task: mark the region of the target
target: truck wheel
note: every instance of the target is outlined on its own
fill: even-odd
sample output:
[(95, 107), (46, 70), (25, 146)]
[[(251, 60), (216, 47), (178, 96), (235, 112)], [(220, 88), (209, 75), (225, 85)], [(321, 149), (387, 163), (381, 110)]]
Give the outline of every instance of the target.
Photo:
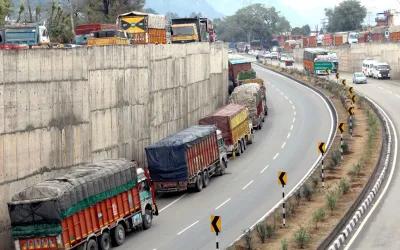
[(97, 240), (92, 239), (91, 238), (87, 244), (87, 248), (85, 249), (90, 250), (98, 250), (98, 245), (96, 241)]
[(208, 171), (204, 171), (202, 177), (203, 175), (203, 188), (206, 188), (208, 186), (209, 182), (209, 176)]
[(201, 175), (198, 175), (197, 177), (196, 184), (195, 188), (197, 192), (201, 192), (203, 188), (203, 179)]
[(262, 123), (260, 122), (258, 126), (258, 129), (261, 130), (262, 128)]
[(100, 235), (98, 242), (99, 240), (98, 244), (99, 242), (100, 249), (105, 250), (110, 250), (111, 248), (110, 236), (108, 232), (103, 232), (101, 236)]
[(148, 209), (146, 209), (145, 212), (145, 216), (143, 222), (143, 226), (144, 230), (150, 229), (152, 225), (152, 211)]
[(247, 142), (246, 144), (246, 139), (242, 139), (242, 143), (244, 151), (248, 148), (246, 146)]
[(113, 229), (112, 234), (113, 243), (116, 245), (114, 246), (119, 246), (123, 244), (125, 240), (125, 228), (120, 224), (119, 224)]
[(220, 174), (219, 175), (221, 176), (225, 174), (226, 172), (227, 162), (226, 164), (225, 160), (222, 160), (222, 162), (220, 168)]
[(265, 117), (263, 115), (262, 122), (265, 122)]
[(266, 117), (268, 114), (268, 110), (266, 109), (264, 109), (264, 113)]
[(236, 155), (239, 156), (241, 155), (241, 142), (238, 142), (237, 152)]

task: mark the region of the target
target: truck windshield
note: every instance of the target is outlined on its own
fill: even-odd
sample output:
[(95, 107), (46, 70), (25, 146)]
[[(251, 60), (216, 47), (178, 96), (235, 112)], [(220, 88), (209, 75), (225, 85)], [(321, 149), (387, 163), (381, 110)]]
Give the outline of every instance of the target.
[(389, 66), (387, 65), (381, 65), (383, 66), (378, 66), (378, 70), (389, 70)]
[(174, 37), (175, 36), (189, 36), (194, 35), (194, 28), (192, 27), (173, 27), (172, 29)]
[(350, 39), (358, 39), (358, 34), (356, 33), (350, 33), (349, 36)]

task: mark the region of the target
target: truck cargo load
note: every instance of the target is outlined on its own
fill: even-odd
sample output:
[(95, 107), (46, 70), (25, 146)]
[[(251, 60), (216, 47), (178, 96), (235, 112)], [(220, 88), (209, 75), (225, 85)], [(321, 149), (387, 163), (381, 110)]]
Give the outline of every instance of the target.
[(116, 25), (114, 24), (109, 24), (98, 23), (94, 24), (89, 24), (77, 25), (75, 29), (75, 35), (76, 33), (75, 39), (75, 43), (78, 45), (86, 45), (87, 43), (87, 39), (91, 37), (91, 33), (102, 30), (116, 30), (118, 29)]
[(250, 83), (242, 85), (235, 88), (231, 96), (231, 103), (236, 103), (245, 105), (249, 110), (250, 116), (252, 120), (253, 127), (260, 129), (262, 128), (262, 123), (264, 120), (264, 113), (262, 99), (262, 93), (259, 84), (255, 83)]
[(260, 85), (260, 89), (262, 94), (262, 99), (264, 110), (264, 115), (267, 116), (268, 114), (268, 108), (267, 104), (266, 89), (264, 84), (264, 80), (261, 78), (257, 78), (253, 79), (248, 79), (244, 81), (243, 80), (243, 84), (256, 83)]
[(212, 175), (219, 170), (220, 164), (220, 154), (218, 146), (216, 131), (216, 126), (192, 126), (177, 133), (171, 135), (151, 145), (145, 149), (151, 178), (155, 183), (157, 191), (164, 192), (187, 190), (190, 185), (195, 185), (200, 192), (204, 183), (198, 183), (198, 177), (203, 178), (203, 174), (208, 173), (207, 177)]
[(165, 15), (158, 15), (140, 12), (134, 11), (118, 15), (117, 20), (117, 26), (132, 36), (132, 44), (147, 44), (149, 43), (154, 44), (167, 44), (167, 21)]
[(242, 148), (244, 150), (247, 144), (251, 144), (253, 139), (252, 132), (252, 126), (248, 119), (249, 114), (248, 110), (244, 105), (232, 103), (225, 106), (201, 119), (200, 118), (199, 125), (216, 125), (221, 132), (224, 139), (227, 150), (229, 154), (233, 154), (235, 151), (239, 156), (242, 152)]
[[(61, 177), (50, 179), (27, 188), (18, 192), (13, 195), (8, 205), (12, 228), (12, 234), (19, 249), (71, 249), (83, 244), (88, 241), (87, 236), (91, 235), (95, 238), (101, 235), (104, 227), (111, 229), (118, 226), (118, 222), (125, 219), (132, 229), (142, 223), (142, 215), (152, 215), (155, 199), (152, 195), (148, 181), (142, 169), (137, 168), (137, 162), (122, 159), (103, 161), (76, 168)], [(128, 221), (135, 216), (136, 222)], [(147, 222), (146, 229), (152, 225)], [(140, 189), (145, 186), (149, 188)], [(146, 198), (151, 196), (153, 199)]]

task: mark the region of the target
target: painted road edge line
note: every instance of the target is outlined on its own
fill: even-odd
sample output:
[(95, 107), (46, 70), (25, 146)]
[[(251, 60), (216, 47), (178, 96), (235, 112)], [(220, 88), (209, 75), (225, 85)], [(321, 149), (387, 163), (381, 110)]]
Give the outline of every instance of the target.
[[(367, 99), (378, 109), (382, 116), (385, 122), (386, 129), (388, 132), (388, 147), (385, 161), (384, 166), (379, 177), (376, 181), (375, 184), (367, 197), (361, 204), (348, 224), (344, 228), (341, 233), (333, 242), (330, 246), (328, 250), (333, 250), (340, 249), (341, 245), (344, 243), (359, 221), (363, 221), (362, 222), (343, 250), (348, 250), (354, 242), (357, 237), (369, 219), (387, 191), (391, 183), (396, 167), (398, 145), (397, 132), (395, 127), (392, 121), (383, 109), (370, 99), (368, 97), (364, 96)], [(382, 192), (371, 209), (363, 220), (362, 219), (363, 214), (367, 211), (367, 208), (371, 205), (373, 200), (379, 191), (380, 187), (383, 182), (386, 175), (386, 171), (389, 166), (391, 156), (392, 142), (392, 131), (393, 129), (394, 141), (394, 155), (391, 170), (386, 184)]]
[(231, 200), (231, 198), (228, 199), (222, 203), (222, 204), (215, 208), (215, 210), (217, 210)]
[(192, 227), (198, 223), (200, 221), (197, 221), (195, 222), (181, 231), (176, 235), (179, 235), (181, 234)]
[[(330, 114), (331, 118), (331, 127), (330, 132), (328, 136), (327, 143), (329, 145), (327, 151), (331, 148), (333, 140), (336, 137), (337, 131), (334, 127), (338, 119), (336, 108), (326, 95), (323, 94), (323, 92), (318, 92), (310, 86), (306, 85), (282, 75), (279, 74), (271, 70), (258, 66), (261, 70), (271, 72), (276, 75), (286, 79), (292, 81), (317, 95), (325, 104)], [(286, 201), (292, 194), (303, 184), (316, 168), (319, 164), (323, 156), (320, 154), (312, 166), (306, 174), (291, 190), (285, 198)], [(254, 226), (263, 220), (270, 214), (274, 211), (282, 204), (283, 200), (281, 200), (271, 209), (255, 223), (249, 228), (253, 230)], [(236, 242), (242, 238), (244, 234), (242, 234), (228, 246), (232, 246)], [(335, 113), (335, 120), (332, 111), (336, 112)], [(327, 103), (330, 102), (331, 106)]]
[(161, 212), (171, 206), (175, 203), (177, 202), (185, 196), (188, 194), (186, 193), (184, 194), (169, 204), (163, 208), (158, 211)]

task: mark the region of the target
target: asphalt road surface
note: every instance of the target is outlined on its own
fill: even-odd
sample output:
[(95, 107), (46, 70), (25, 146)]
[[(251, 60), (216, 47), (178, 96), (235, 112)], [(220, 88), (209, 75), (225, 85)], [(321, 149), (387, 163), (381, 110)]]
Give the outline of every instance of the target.
[[(342, 249), (349, 250), (395, 250), (400, 249), (400, 215), (399, 211), (400, 197), (397, 192), (400, 190), (400, 174), (398, 170), (398, 165), (400, 161), (400, 155), (393, 152), (394, 156), (397, 156), (390, 166), (396, 166), (388, 171), (384, 183), (381, 188), (381, 192), (374, 198), (373, 204), (356, 227), (352, 234), (344, 244)], [(384, 110), (391, 120), (397, 133), (400, 131), (400, 81), (396, 80), (379, 80), (368, 77), (367, 84), (352, 84), (352, 74), (340, 72), (340, 77), (346, 79), (348, 83), (358, 91), (368, 97), (380, 106)], [(302, 64), (294, 64), (298, 68), (303, 68)], [(334, 73), (329, 76), (334, 79)], [(275, 60), (274, 64), (279, 64)], [(396, 148), (394, 143), (393, 148)]]
[(208, 187), (199, 193), (180, 194), (166, 198), (159, 199), (158, 204), (160, 211), (160, 215), (154, 218), (152, 228), (146, 231), (132, 233), (128, 235), (125, 243), (117, 249), (127, 250), (132, 248), (146, 250), (206, 250), (215, 249), (215, 234), (210, 232), (210, 215), (220, 215), (222, 222), (222, 231), (219, 236), (220, 249), (224, 249), (241, 235), (243, 230), (248, 228), (263, 216), (281, 200), (282, 192), (282, 187), (278, 185), (278, 171), (286, 171), (288, 175), (288, 184), (285, 188), (287, 192), (293, 188), (311, 168), (315, 163), (319, 156), (317, 152), (317, 141), (327, 141), (333, 131), (332, 116), (325, 102), (315, 93), (307, 88), (276, 74), (254, 65), (257, 70), (257, 74), (265, 80), (267, 92), (267, 102), (269, 106), (269, 114), (261, 131), (256, 131), (254, 144), (248, 146), (244, 154), (229, 162), (226, 176), (212, 178)]

